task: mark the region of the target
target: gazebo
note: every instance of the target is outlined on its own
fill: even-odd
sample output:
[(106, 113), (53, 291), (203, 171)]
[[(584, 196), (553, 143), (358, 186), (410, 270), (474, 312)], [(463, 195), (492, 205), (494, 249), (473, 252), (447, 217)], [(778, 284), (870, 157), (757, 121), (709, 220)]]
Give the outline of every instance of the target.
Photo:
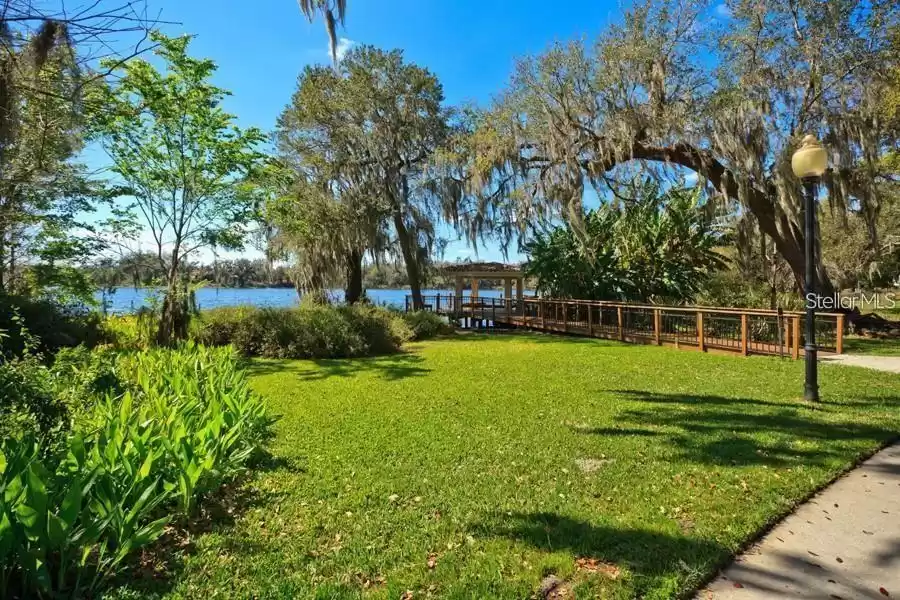
[(509, 265), (497, 262), (480, 262), (478, 263), (462, 263), (445, 266), (442, 270), (448, 274), (453, 275), (455, 279), (455, 291), (457, 297), (462, 297), (463, 293), (465, 280), (469, 279), (471, 286), (471, 296), (477, 299), (480, 280), (502, 280), (504, 285), (504, 297), (508, 299), (512, 298), (512, 287), (514, 281), (516, 286), (516, 298), (519, 303), (524, 299), (524, 273), (519, 265)]

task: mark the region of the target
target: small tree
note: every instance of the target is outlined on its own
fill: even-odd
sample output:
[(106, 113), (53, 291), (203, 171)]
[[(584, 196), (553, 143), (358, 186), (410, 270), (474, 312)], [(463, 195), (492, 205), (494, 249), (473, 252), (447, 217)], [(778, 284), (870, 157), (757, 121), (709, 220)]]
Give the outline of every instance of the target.
[(188, 57), (189, 37), (170, 38), (155, 32), (151, 37), (158, 45), (154, 53), (165, 62), (165, 71), (158, 70), (146, 60), (135, 60), (111, 69), (117, 80), (95, 92), (101, 96), (96, 104), (105, 108), (96, 118), (97, 131), (112, 162), (112, 169), (127, 185), (133, 208), (139, 213), (153, 237), (156, 257), (165, 274), (165, 295), (157, 338), (158, 343), (167, 344), (186, 335), (185, 287), (182, 283), (183, 269), (189, 256), (201, 248), (214, 246), (233, 250), (242, 247), (246, 225), (256, 213), (253, 198), (243, 193), (241, 183), (263, 158), (255, 147), (265, 139), (257, 128), (240, 129), (234, 123), (234, 116), (224, 111), (220, 103), (229, 93), (209, 82), (217, 67), (212, 61)]

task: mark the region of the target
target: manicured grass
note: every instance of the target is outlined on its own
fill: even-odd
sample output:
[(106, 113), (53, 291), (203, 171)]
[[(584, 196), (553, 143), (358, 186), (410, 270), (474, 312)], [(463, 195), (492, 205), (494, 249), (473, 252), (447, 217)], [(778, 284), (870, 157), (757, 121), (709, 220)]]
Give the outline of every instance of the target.
[(858, 354), (882, 356), (900, 356), (900, 339), (884, 339), (868, 338), (856, 336), (846, 336), (844, 339), (844, 352), (850, 354)]
[[(554, 573), (583, 598), (668, 598), (689, 592), (767, 524), (788, 511), (799, 500), (900, 431), (900, 376), (832, 365), (821, 366), (822, 407), (802, 405), (803, 364), (775, 358), (706, 355), (688, 351), (533, 335), (463, 336), (414, 345), (407, 354), (370, 359), (254, 362), (255, 387), (281, 416), (273, 446), (276, 461), (246, 484), (248, 506), (235, 509), (233, 519), (195, 537), (189, 550), (171, 554), (172, 578), (155, 584), (155, 592), (175, 598), (399, 598), (409, 589), (413, 598), (528, 598), (547, 574)], [(139, 581), (131, 583), (132, 593), (149, 594)]]

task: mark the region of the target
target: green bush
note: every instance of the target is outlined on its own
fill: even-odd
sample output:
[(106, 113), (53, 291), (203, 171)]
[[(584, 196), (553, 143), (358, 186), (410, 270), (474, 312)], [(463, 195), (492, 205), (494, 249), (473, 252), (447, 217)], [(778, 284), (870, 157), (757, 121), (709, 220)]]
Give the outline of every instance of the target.
[(0, 294), (0, 330), (6, 334), (3, 342), (2, 355), (7, 358), (20, 356), (28, 350), (29, 338), (36, 340), (36, 347), (29, 350), (48, 356), (53, 354), (61, 348), (81, 345), (94, 346), (102, 340), (101, 320), (99, 316), (79, 306), (63, 305), (53, 301)]
[[(0, 441), (0, 597), (82, 596), (94, 593), (107, 579), (121, 569), (125, 557), (159, 537), (168, 522), (193, 512), (199, 498), (242, 470), (268, 435), (270, 424), (261, 399), (252, 394), (232, 350), (197, 347), (190, 344), (179, 350), (156, 350), (122, 355), (115, 361), (115, 371), (126, 391), (120, 396), (109, 392), (93, 409), (89, 418), (68, 436), (64, 451), (49, 457), (42, 440), (30, 435)], [(105, 358), (87, 369), (81, 381), (96, 383), (106, 377)], [(72, 355), (59, 369), (78, 369)]]
[(155, 346), (159, 322), (158, 309), (153, 307), (141, 307), (136, 313), (125, 315), (115, 315), (107, 317), (102, 324), (103, 341), (119, 349), (145, 349)]
[(260, 309), (250, 306), (238, 306), (234, 307), (223, 307), (201, 312), (201, 318), (192, 321), (194, 337), (202, 338), (204, 344), (216, 346), (228, 345), (234, 337), (239, 323)]
[(110, 349), (90, 349), (80, 346), (75, 348), (62, 348), (53, 359), (53, 363), (48, 366), (41, 355), (29, 354), (0, 363), (0, 437), (19, 439), (30, 436), (42, 441), (42, 450), (48, 451), (64, 440), (74, 421), (91, 411), (99, 398), (108, 393), (121, 393), (122, 387), (116, 372), (116, 356)]
[(771, 309), (774, 300), (775, 308), (779, 307), (785, 310), (805, 310), (803, 295), (797, 293), (778, 292), (773, 299), (770, 287), (765, 284), (748, 280), (735, 270), (728, 270), (713, 274), (707, 282), (704, 289), (696, 299), (696, 304), (706, 306)]
[(441, 335), (449, 334), (453, 332), (453, 327), (441, 316), (433, 312), (423, 311), (404, 313), (404, 319), (409, 326), (412, 332), (412, 339), (417, 340), (429, 339)]
[(30, 436), (46, 439), (48, 447), (68, 429), (68, 412), (65, 402), (54, 393), (53, 378), (51, 370), (33, 355), (0, 363), (0, 438), (5, 439), (22, 439)]
[(350, 306), (304, 305), (296, 308), (266, 308), (244, 307), (215, 309), (203, 312), (195, 325), (193, 336), (197, 342), (209, 345), (232, 344), (242, 355), (278, 358), (324, 358), (353, 357), (396, 352), (413, 334), (401, 316), (386, 309), (368, 306)]
[(119, 395), (124, 392), (124, 384), (120, 379), (117, 366), (118, 354), (111, 347), (105, 346), (89, 349), (84, 346), (61, 349), (55, 356), (50, 371), (55, 394), (65, 405), (73, 418), (78, 418), (90, 412), (98, 400), (108, 395)]

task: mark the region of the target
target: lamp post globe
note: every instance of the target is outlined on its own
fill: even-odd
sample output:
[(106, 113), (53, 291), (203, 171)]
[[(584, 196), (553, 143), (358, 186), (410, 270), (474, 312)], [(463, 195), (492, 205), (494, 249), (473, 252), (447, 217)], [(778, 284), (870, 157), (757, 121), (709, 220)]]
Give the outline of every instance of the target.
[(791, 163), (793, 172), (795, 176), (802, 180), (812, 177), (817, 178), (821, 177), (826, 171), (828, 159), (826, 150), (817, 139), (814, 135), (806, 135), (801, 142), (801, 147), (793, 154)]
[(817, 349), (815, 339), (816, 279), (816, 208), (815, 204), (816, 188), (821, 177), (826, 172), (828, 160), (827, 151), (813, 135), (806, 135), (803, 139), (800, 148), (793, 154), (791, 164), (794, 175), (803, 183), (804, 211), (805, 261), (805, 283), (806, 325), (804, 348), (805, 358), (805, 383), (804, 396), (807, 401), (818, 402), (819, 398), (817, 375)]

